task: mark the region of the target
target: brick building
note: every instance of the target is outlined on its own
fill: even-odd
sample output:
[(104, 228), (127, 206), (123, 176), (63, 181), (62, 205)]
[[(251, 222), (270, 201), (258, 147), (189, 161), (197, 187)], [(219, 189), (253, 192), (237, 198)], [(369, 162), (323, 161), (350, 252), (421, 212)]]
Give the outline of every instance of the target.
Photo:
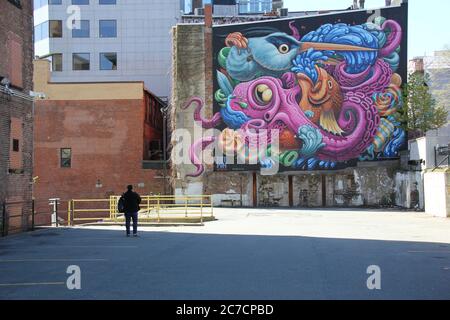
[[(33, 20), (32, 1), (2, 0), (0, 4), (0, 128), (0, 205), (4, 208), (0, 208), (0, 234), (15, 231), (25, 230), (29, 228), (31, 220), (32, 178), (32, 166), (33, 108), (33, 99), (29, 96), (32, 86), (33, 66), (32, 68), (33, 47), (32, 40)], [(9, 219), (3, 219), (5, 212), (7, 212)]]
[[(227, 69), (239, 72), (246, 69), (232, 70), (236, 61), (226, 61), (227, 47), (226, 37), (231, 35), (239, 40), (246, 31), (253, 38), (255, 30), (283, 30), (286, 35), (300, 36), (308, 33), (306, 26), (313, 32), (322, 23), (343, 22), (354, 25), (357, 18), (364, 24), (367, 20), (367, 12), (363, 10), (348, 11), (340, 13), (249, 23), (222, 25), (214, 25), (210, 6), (205, 6), (205, 24), (178, 24), (173, 31), (173, 50), (174, 54), (171, 128), (173, 149), (172, 156), (172, 185), (175, 194), (212, 194), (215, 206), (239, 205), (253, 207), (263, 206), (314, 207), (393, 206), (412, 207), (411, 193), (418, 178), (416, 173), (406, 170), (405, 161), (408, 156), (403, 136), (393, 157), (384, 157), (381, 152), (369, 162), (360, 156), (342, 162), (342, 166), (332, 169), (320, 167), (310, 168), (302, 167), (302, 158), (299, 163), (300, 167), (291, 166), (273, 175), (263, 174), (258, 166), (224, 165), (217, 162), (213, 149), (221, 143), (228, 132), (224, 128), (240, 128), (249, 109), (258, 104), (253, 99), (245, 103), (246, 95), (258, 95), (253, 91), (238, 88), (234, 95), (233, 85), (248, 80), (245, 76), (235, 83)], [(400, 21), (405, 15), (399, 13), (406, 8), (406, 3), (401, 6), (381, 9), (383, 16)], [(399, 67), (391, 67), (406, 79), (406, 51), (402, 50)], [(243, 100), (236, 104), (241, 107), (230, 122), (228, 114), (237, 95)], [(249, 55), (246, 59), (238, 60), (243, 63), (254, 63), (255, 57)], [(292, 25), (297, 25), (302, 31), (292, 34)], [(401, 38), (402, 48), (406, 48), (407, 36)], [(251, 51), (236, 49), (235, 53), (240, 56), (239, 52), (246, 54)], [(190, 157), (189, 161), (180, 161), (181, 155)], [(258, 112), (249, 116), (256, 116), (251, 120), (259, 121)], [(224, 99), (220, 105), (222, 92), (228, 92)], [(300, 101), (295, 101), (293, 109), (297, 110)], [(267, 113), (269, 121), (275, 113)], [(406, 35), (407, 28), (404, 29), (399, 35)], [(375, 143), (375, 137), (371, 137), (370, 144)], [(252, 123), (265, 124), (266, 120)], [(299, 146), (285, 147), (296, 150)], [(290, 109), (286, 108), (283, 112), (287, 115)], [(385, 78), (395, 82), (395, 77)], [(351, 141), (345, 137), (339, 141)], [(239, 145), (239, 139), (232, 146)], [(267, 50), (273, 49), (269, 43)], [(273, 92), (280, 91), (270, 91), (270, 100)], [(300, 95), (291, 95), (297, 99)], [(355, 111), (361, 105), (355, 105)], [(244, 47), (251, 46), (245, 43)]]
[[(62, 204), (64, 200), (85, 198), (94, 199), (104, 199), (112, 195), (121, 194), (128, 184), (133, 184), (137, 192), (144, 194), (163, 192), (164, 187), (162, 170), (163, 162), (163, 118), (161, 112), (162, 102), (146, 89), (143, 82), (79, 83), (50, 83), (50, 62), (46, 60), (35, 60), (34, 82), (36, 90), (45, 94), (44, 98), (36, 101), (35, 110), (35, 150), (34, 173), (38, 178), (35, 186), (34, 195), (37, 201), (44, 201), (51, 198), (60, 198)], [(161, 178), (155, 181), (155, 176)]]

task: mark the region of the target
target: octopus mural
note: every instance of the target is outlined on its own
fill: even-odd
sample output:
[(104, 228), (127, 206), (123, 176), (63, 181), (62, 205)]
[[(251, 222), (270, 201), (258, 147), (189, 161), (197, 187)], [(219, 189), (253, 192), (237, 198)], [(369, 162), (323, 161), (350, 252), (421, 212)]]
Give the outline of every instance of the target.
[[(399, 73), (402, 27), (397, 21), (379, 17), (373, 22), (355, 25), (341, 23), (325, 24), (301, 37), (295, 21), (287, 22), (290, 33), (275, 30), (263, 36), (250, 36), (254, 30), (244, 30), (227, 34), (216, 58), (216, 91), (214, 95), (216, 113), (209, 120), (202, 116), (203, 100), (195, 97), (189, 100), (183, 108), (188, 108), (195, 104), (194, 119), (205, 128), (218, 128), (221, 135), (205, 137), (193, 144), (190, 149), (190, 159), (197, 169), (191, 176), (199, 176), (205, 170), (198, 156), (200, 152), (210, 145), (215, 144), (226, 150), (231, 149), (244, 160), (252, 159), (262, 167), (272, 167), (276, 161), (283, 170), (329, 170), (349, 166), (351, 162), (377, 160), (396, 157), (405, 144), (406, 135), (398, 119), (403, 106), (401, 87), (403, 80)], [(261, 140), (275, 129), (278, 135), (279, 146), (273, 151), (270, 137), (258, 152), (250, 152), (248, 146), (252, 139)]]

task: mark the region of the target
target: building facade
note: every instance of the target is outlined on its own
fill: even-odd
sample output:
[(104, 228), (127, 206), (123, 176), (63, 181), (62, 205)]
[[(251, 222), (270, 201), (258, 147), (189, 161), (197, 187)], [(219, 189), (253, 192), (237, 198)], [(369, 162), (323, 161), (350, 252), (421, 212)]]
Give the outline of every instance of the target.
[(35, 72), (34, 81), (36, 90), (45, 94), (45, 98), (35, 101), (35, 150), (34, 173), (38, 178), (35, 184), (34, 195), (40, 205), (48, 205), (48, 199), (59, 198), (64, 206), (69, 199), (107, 199), (111, 195), (121, 195), (128, 184), (134, 185), (137, 192), (144, 194), (164, 192), (163, 165), (163, 118), (161, 111), (163, 104), (158, 98), (146, 90), (143, 82), (64, 83), (51, 82), (49, 60), (35, 60)]
[(32, 174), (33, 148), (33, 98), (29, 95), (32, 88), (32, 81), (33, 69), (32, 65), (33, 51), (32, 34), (33, 22), (32, 5), (29, 1), (7, 0), (0, 1), (0, 68), (0, 206), (0, 235), (5, 232), (26, 230), (31, 226)]
[(35, 55), (42, 57), (50, 57), (52, 61), (51, 81), (59, 82), (144, 81), (146, 87), (160, 97), (168, 97), (170, 90), (171, 46), (171, 27), (176, 24), (181, 14), (181, 2), (177, 0), (144, 1), (140, 0), (34, 0)]
[[(172, 123), (172, 150), (173, 188), (176, 194), (212, 194), (215, 205), (239, 204), (245, 206), (327, 207), (342, 206), (411, 206), (411, 192), (416, 178), (415, 174), (402, 169), (402, 156), (407, 150), (406, 136), (394, 116), (401, 106), (401, 82), (406, 79), (407, 69), (406, 41), (407, 37), (405, 5), (381, 10), (383, 16), (367, 29), (380, 31), (383, 24), (387, 33), (393, 30), (396, 35), (382, 45), (387, 48), (376, 55), (361, 48), (364, 58), (340, 54), (339, 39), (331, 39), (326, 43), (314, 41), (324, 29), (315, 29), (322, 24), (337, 21), (348, 25), (337, 24), (334, 28), (347, 28), (338, 34), (359, 33), (358, 22), (367, 23), (367, 12), (363, 10), (316, 16), (220, 26), (178, 25), (174, 32), (174, 71)], [(320, 51), (336, 50), (336, 54), (328, 66), (303, 68), (301, 45)], [(330, 101), (329, 107), (337, 107), (332, 121), (337, 127), (327, 125), (326, 120), (321, 124), (321, 111), (326, 105)], [(259, 147), (268, 131), (279, 132), (278, 147), (271, 147), (277, 140), (265, 140), (266, 144)], [(375, 97), (388, 93), (392, 100), (388, 105)], [(366, 46), (375, 48), (376, 37), (366, 32), (364, 38), (374, 42)], [(258, 147), (256, 151), (249, 148), (250, 141), (257, 141)], [(348, 64), (352, 61), (366, 61), (367, 65), (353, 63), (354, 71)], [(306, 77), (306, 70), (324, 70)], [(339, 116), (339, 105), (346, 111)], [(207, 37), (212, 32), (212, 39)]]

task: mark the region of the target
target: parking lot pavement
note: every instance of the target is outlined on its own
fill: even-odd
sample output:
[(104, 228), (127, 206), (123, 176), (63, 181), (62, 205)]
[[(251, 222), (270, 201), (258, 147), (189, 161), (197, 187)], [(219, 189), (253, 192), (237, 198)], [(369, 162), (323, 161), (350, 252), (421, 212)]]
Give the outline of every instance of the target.
[[(323, 210), (215, 209), (218, 220), (201, 227), (157, 227), (141, 229), (139, 238), (126, 238), (122, 229), (117, 227), (97, 228), (51, 228), (0, 239), (0, 299), (450, 299), (450, 220), (430, 217), (420, 213), (338, 210)], [(381, 290), (368, 290), (368, 266), (379, 266)], [(67, 279), (74, 275), (66, 273), (69, 266), (79, 266), (81, 290), (68, 290)]]

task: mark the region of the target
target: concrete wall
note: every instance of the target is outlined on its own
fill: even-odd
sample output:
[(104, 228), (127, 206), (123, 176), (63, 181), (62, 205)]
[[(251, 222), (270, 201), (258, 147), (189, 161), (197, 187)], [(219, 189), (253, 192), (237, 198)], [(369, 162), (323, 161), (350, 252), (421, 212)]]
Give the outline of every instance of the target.
[(428, 171), (424, 173), (425, 195), (425, 206), (426, 212), (435, 216), (440, 217), (450, 217), (450, 169), (438, 169), (434, 171)]
[[(196, 125), (193, 119), (193, 108), (183, 110), (182, 107), (188, 100), (191, 96), (197, 96), (205, 98), (205, 61), (204, 38), (204, 25), (178, 25), (173, 31), (173, 82), (171, 118), (172, 140), (171, 139), (172, 150), (173, 188), (176, 194), (198, 194), (202, 193), (203, 187), (203, 179), (186, 177), (186, 174), (195, 170), (194, 166), (186, 161), (183, 163), (177, 163), (177, 158), (186, 157), (187, 148), (183, 148), (184, 154), (178, 154), (177, 149), (184, 145), (189, 146), (193, 140), (186, 136), (184, 131), (176, 131), (182, 128), (193, 135)], [(212, 104), (204, 108), (206, 113), (212, 113)]]

